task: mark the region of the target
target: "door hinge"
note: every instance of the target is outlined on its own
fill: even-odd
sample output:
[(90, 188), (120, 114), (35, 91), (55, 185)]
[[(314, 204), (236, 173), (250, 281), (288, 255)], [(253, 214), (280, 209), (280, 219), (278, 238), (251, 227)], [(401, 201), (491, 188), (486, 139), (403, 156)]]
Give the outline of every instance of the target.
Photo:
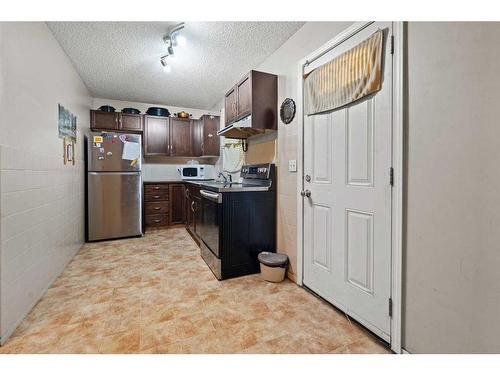
[(390, 185), (393, 186), (394, 184), (394, 170), (392, 166), (390, 169)]
[(389, 298), (389, 305), (388, 309), (389, 317), (391, 317), (392, 319), (393, 313), (393, 305), (392, 298)]
[(391, 54), (394, 54), (394, 35), (391, 35)]

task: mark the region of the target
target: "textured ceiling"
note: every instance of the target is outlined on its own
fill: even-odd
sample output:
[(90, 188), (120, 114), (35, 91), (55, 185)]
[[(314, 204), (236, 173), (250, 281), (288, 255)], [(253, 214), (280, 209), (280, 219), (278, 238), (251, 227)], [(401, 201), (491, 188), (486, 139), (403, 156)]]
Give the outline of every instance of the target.
[(104, 98), (152, 103), (165, 103), (174, 106), (207, 109), (211, 109), (223, 96), (228, 89), (249, 70), (259, 65), (304, 24), (299, 22), (187, 22), (182, 34), (187, 38), (187, 45), (175, 49), (175, 58), (172, 62), (172, 71), (165, 74), (160, 64), (160, 57), (166, 53), (166, 47), (162, 40), (170, 28), (179, 22), (49, 22), (48, 26), (71, 60), (93, 96)]

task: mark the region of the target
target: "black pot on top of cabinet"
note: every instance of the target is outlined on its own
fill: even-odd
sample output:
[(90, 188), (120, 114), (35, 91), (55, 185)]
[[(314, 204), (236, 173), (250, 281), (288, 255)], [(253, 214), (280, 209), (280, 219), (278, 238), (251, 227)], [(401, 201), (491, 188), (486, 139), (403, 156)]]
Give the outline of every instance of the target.
[(105, 130), (138, 132), (143, 130), (143, 116), (139, 114), (118, 112), (112, 112), (97, 110), (91, 110), (91, 122), (90, 126), (93, 131)]

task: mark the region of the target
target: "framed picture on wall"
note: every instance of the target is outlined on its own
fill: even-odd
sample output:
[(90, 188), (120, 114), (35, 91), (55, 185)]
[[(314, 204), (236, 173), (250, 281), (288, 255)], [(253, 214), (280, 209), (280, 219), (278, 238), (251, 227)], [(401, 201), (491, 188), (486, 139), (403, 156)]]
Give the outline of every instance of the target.
[(65, 165), (69, 163), (73, 165), (75, 164), (75, 142), (68, 138), (64, 138), (63, 141), (63, 155), (64, 163)]
[(58, 104), (58, 128), (59, 138), (67, 138), (76, 143), (77, 125), (77, 117), (68, 110), (64, 108), (61, 104)]

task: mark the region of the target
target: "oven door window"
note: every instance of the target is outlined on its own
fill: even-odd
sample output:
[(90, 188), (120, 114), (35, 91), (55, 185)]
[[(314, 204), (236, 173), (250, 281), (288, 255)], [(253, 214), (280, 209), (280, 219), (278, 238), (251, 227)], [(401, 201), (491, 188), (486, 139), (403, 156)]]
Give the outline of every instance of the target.
[(202, 204), (200, 225), (199, 232), (200, 237), (207, 247), (211, 250), (213, 254), (219, 257), (219, 235), (222, 223), (221, 218), (221, 209), (222, 205), (203, 197), (202, 198)]

